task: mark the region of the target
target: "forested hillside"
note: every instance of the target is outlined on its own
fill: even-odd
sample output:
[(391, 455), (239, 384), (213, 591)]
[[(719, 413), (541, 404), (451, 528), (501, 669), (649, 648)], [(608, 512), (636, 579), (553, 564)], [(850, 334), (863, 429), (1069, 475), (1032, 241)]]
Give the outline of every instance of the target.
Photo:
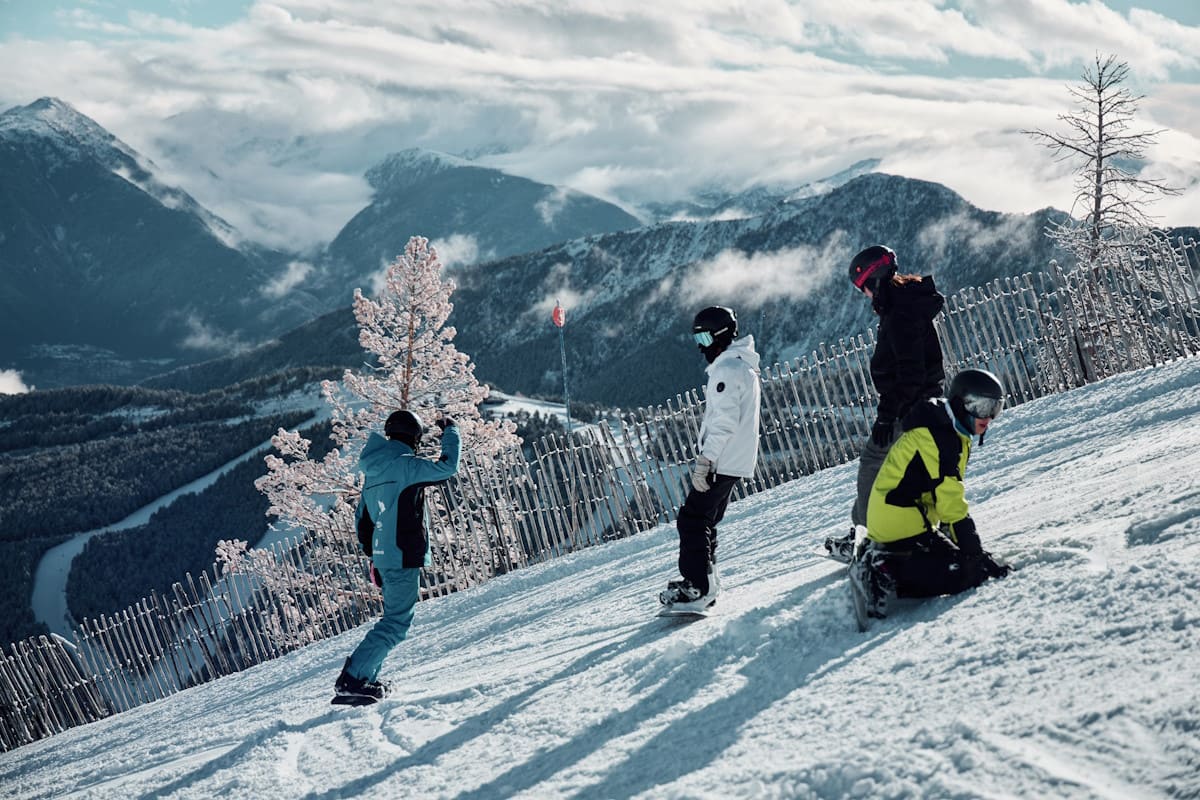
[[(0, 563), (7, 590), (0, 601), (0, 641), (8, 642), (46, 631), (35, 621), (29, 608), (34, 572), (43, 554), (70, 535), (116, 523), (139, 508), (268, 441), (279, 427), (294, 427), (312, 416), (311, 410), (283, 410), (280, 399), (308, 373), (301, 371), (199, 394), (109, 386), (91, 386), (0, 397)], [(115, 574), (123, 568), (109, 565)]]
[[(91, 539), (73, 563), (68, 582), (68, 604), (76, 619), (92, 618), (124, 609), (149, 595), (152, 589), (168, 597), (173, 584), (190, 573), (194, 576), (212, 567), (216, 543), (223, 539), (242, 539), (254, 544), (268, 530), (268, 500), (253, 484), (266, 470), (262, 459), (269, 453), (280, 454), (272, 448), (264, 448), (262, 453), (233, 467), (201, 492), (185, 494), (154, 514), (147, 524)], [(332, 445), (328, 437), (330, 429), (328, 422), (300, 431), (314, 443), (310, 451), (314, 458), (322, 458)]]

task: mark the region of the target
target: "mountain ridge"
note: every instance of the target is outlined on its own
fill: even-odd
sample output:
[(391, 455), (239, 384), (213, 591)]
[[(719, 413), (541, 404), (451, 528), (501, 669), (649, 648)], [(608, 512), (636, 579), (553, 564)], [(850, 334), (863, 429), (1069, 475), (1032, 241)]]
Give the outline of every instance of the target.
[(594, 198), (484, 168), (451, 156), (413, 149), (396, 152), (368, 171), (379, 192), (323, 251), (307, 255), (268, 249), (247, 241), (183, 190), (160, 180), (153, 163), (69, 104), (51, 97), (0, 113), (0, 221), (0, 286), (0, 369), (16, 369), (28, 384), (47, 388), (97, 382), (132, 383), (166, 369), (252, 348), (348, 303), (353, 286), (368, 286), (414, 232), (442, 238), (446, 255), (474, 261), (480, 252), (503, 256), (592, 232), (637, 225), (637, 218)]

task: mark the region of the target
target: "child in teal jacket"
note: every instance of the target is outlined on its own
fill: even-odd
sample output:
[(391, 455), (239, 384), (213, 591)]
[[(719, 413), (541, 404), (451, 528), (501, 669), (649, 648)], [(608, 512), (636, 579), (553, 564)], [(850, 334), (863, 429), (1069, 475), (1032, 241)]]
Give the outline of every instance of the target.
[(335, 702), (347, 697), (356, 702), (374, 702), (387, 694), (389, 684), (378, 681), (379, 670), (388, 653), (408, 635), (419, 593), (420, 568), (429, 565), (429, 548), (424, 513), (424, 488), (445, 481), (457, 473), (461, 454), (460, 436), (453, 420), (445, 416), (435, 423), (442, 429), (441, 456), (435, 461), (414, 455), (425, 427), (418, 416), (408, 410), (395, 411), (386, 421), (384, 437), (372, 432), (358, 462), (365, 479), (356, 517), (359, 541), (379, 575), (383, 592), (384, 614), (349, 657), (337, 681)]

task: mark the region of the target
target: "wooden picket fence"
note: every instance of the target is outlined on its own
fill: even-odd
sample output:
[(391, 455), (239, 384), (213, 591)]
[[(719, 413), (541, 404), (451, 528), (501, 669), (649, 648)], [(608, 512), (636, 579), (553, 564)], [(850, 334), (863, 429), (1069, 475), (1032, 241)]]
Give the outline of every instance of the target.
[[(303, 541), (284, 541), (269, 549), (288, 574), (320, 573), (322, 580), (297, 580), (284, 599), (244, 576), (201, 573), (175, 584), (169, 598), (155, 593), (121, 612), (82, 621), (71, 640), (43, 636), (16, 643), (0, 661), (0, 750), (4, 751), (284, 655), (306, 644), (348, 631), (382, 612), (379, 591), (347, 576), (364, 574), (369, 565), (354, 542), (345, 542), (317, 566)], [(550, 436), (534, 443), (528, 460), (518, 448), (484, 464), (468, 453), (457, 478), (430, 490), (432, 567), (422, 571), (422, 599), (458, 592), (501, 574), (673, 521), (686, 495), (686, 478), (703, 409), (703, 398), (691, 392), (565, 436)], [(954, 294), (936, 323), (949, 376), (966, 367), (988, 368), (1004, 380), (1010, 405), (1070, 389), (1120, 372), (1157, 365), (1200, 353), (1200, 257), (1195, 242), (1159, 243), (1126, 258), (1102, 275), (1058, 270), (1000, 280)], [(875, 339), (868, 334), (821, 346), (808, 357), (763, 368), (760, 457), (755, 476), (738, 484), (735, 500), (856, 458), (873, 420), (876, 397), (868, 370)]]

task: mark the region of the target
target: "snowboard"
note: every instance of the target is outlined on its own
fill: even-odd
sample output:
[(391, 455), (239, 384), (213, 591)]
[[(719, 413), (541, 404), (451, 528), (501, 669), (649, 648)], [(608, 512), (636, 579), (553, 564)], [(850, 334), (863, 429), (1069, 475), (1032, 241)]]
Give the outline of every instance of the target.
[(860, 632), (868, 632), (871, 618), (868, 613), (868, 601), (861, 589), (853, 580), (847, 580), (853, 605), (854, 613), (858, 627)]
[(335, 695), (331, 701), (331, 705), (354, 706), (363, 706), (375, 704), (379, 701), (373, 697), (357, 695)]
[(715, 601), (709, 601), (706, 605), (699, 601), (688, 603), (677, 603), (661, 606), (657, 616), (662, 617), (688, 617), (697, 618), (708, 617), (713, 611)]

